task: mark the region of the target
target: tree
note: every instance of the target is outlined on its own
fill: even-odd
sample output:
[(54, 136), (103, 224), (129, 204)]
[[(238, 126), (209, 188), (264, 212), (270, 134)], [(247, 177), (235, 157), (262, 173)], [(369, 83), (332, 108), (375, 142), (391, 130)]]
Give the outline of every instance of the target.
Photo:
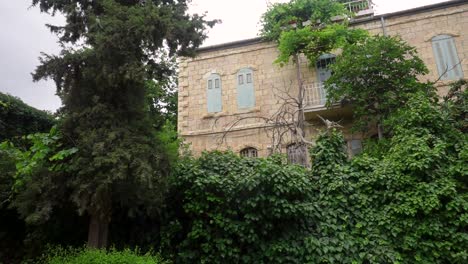
[(0, 142), (4, 140), (29, 134), (39, 132), (45, 132), (49, 130), (55, 122), (51, 114), (34, 108), (26, 104), (18, 98), (6, 94), (0, 93)]
[[(21, 221), (17, 212), (11, 208), (12, 188), (15, 181), (16, 164), (14, 154), (0, 147), (0, 249), (0, 262), (10, 263), (14, 263), (26, 255), (26, 250), (21, 250), (26, 232), (24, 221)], [(23, 137), (29, 134), (49, 131), (56, 121), (52, 115), (48, 112), (39, 110), (28, 105), (18, 98), (7, 94), (0, 93), (0, 146), (3, 141), (8, 140), (23, 148), (27, 148), (29, 146)]]
[[(64, 26), (47, 25), (57, 35), (63, 48), (59, 56), (43, 54), (40, 65), (33, 75), (35, 81), (48, 77), (54, 80), (63, 104), (62, 112), (64, 116), (59, 126), (61, 137), (59, 149), (78, 149), (71, 157), (63, 160), (66, 171), (60, 174), (63, 178), (61, 183), (67, 186), (70, 192), (61, 197), (46, 195), (54, 190), (53, 186), (42, 190), (43, 194), (34, 199), (67, 199), (75, 204), (79, 213), (89, 215), (89, 227), (88, 244), (92, 247), (105, 247), (107, 243), (108, 228), (112, 213), (117, 208), (126, 210), (130, 216), (139, 211), (150, 213), (156, 209), (162, 193), (162, 180), (166, 164), (162, 163), (164, 154), (154, 135), (149, 115), (147, 83), (154, 80), (161, 81), (171, 70), (169, 64), (162, 60), (161, 53), (166, 50), (169, 56), (176, 54), (191, 56), (206, 37), (206, 28), (214, 25), (218, 21), (206, 21), (203, 16), (187, 14), (187, 1), (98, 0), (94, 1), (82, 0), (32, 0), (33, 5), (40, 8), (42, 12), (61, 13), (67, 18)], [(23, 200), (31, 214), (40, 209), (37, 201)], [(37, 175), (33, 175), (28, 184), (43, 180)]]
[(418, 57), (416, 49), (412, 47), (397, 37), (374, 36), (352, 45), (348, 45), (343, 49), (343, 53), (337, 57), (336, 61), (331, 67), (333, 74), (326, 84), (328, 105), (338, 102), (346, 101), (352, 104), (355, 121), (355, 128), (368, 130), (370, 125), (376, 125), (379, 136), (382, 139), (384, 132), (382, 123), (390, 114), (406, 104), (411, 96), (415, 93), (421, 91), (431, 94), (435, 93), (434, 87), (428, 83), (422, 83), (417, 79), (428, 72), (422, 60)]

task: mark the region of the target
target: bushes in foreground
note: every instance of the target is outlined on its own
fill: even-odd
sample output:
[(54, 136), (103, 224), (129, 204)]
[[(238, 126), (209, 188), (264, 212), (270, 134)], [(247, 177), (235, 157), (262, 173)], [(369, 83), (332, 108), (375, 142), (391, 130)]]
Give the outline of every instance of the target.
[(207, 152), (198, 159), (190, 159), (181, 163), (173, 179), (171, 195), (167, 200), (173, 214), (167, 216), (168, 223), (163, 231), (168, 251), (172, 251), (177, 262), (186, 263), (295, 263), (304, 253), (304, 237), (311, 233), (317, 209), (310, 204), (314, 192), (311, 188), (311, 179), (302, 167), (283, 164), (280, 159), (247, 159), (241, 158), (232, 153)]
[(467, 168), (466, 163), (468, 139), (457, 119), (437, 101), (419, 92), (410, 98), (409, 104), (392, 114), (385, 124), (392, 134), (377, 151), (368, 151), (350, 161), (343, 150), (344, 138), (340, 132), (331, 130), (321, 134), (311, 152), (313, 160), (311, 172), (296, 166), (283, 164), (279, 158), (249, 159), (241, 158), (232, 153), (207, 152), (197, 159), (189, 159), (181, 163), (172, 179), (167, 220), (161, 233), (166, 244), (164, 252), (172, 252), (174, 259), (181, 263), (439, 263), (468, 263), (468, 229)]
[(170, 262), (163, 261), (161, 257), (150, 253), (142, 254), (137, 250), (133, 251), (128, 249), (122, 251), (118, 251), (114, 249), (109, 250), (109, 251), (84, 248), (76, 249), (68, 248), (70, 249), (55, 248), (48, 251), (38, 262), (41, 264), (61, 264), (65, 263), (70, 264), (166, 264)]

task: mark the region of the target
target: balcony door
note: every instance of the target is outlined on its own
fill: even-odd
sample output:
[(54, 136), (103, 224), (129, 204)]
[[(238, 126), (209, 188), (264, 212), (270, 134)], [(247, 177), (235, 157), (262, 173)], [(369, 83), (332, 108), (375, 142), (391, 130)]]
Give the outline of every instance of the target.
[(332, 54), (322, 54), (318, 59), (316, 64), (318, 83), (319, 81), (319, 92), (320, 102), (321, 104), (325, 104), (327, 99), (326, 96), (326, 92), (324, 88), (324, 82), (328, 80), (331, 77), (332, 73), (328, 66), (333, 63), (334, 63), (335, 59), (336, 56)]

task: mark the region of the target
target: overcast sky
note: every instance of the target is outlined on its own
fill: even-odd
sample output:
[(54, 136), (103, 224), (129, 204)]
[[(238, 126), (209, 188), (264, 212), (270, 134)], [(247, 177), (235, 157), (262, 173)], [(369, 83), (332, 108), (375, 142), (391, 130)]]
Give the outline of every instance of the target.
[[(60, 51), (56, 41), (56, 36), (52, 35), (43, 24), (60, 24), (64, 21), (62, 17), (51, 17), (46, 14), (41, 14), (37, 8), (29, 8), (32, 0), (0, 0), (0, 91), (19, 97), (27, 103), (37, 108), (54, 111), (61, 105), (60, 100), (55, 94), (55, 85), (50, 81), (32, 82), (31, 74), (39, 63), (38, 58), (41, 52), (56, 54)], [(208, 19), (217, 18), (223, 20), (222, 24), (217, 25), (210, 31), (208, 40), (203, 45), (211, 45), (258, 36), (258, 24), (261, 14), (266, 11), (268, 2), (286, 2), (286, 0), (192, 0), (190, 11), (196, 13), (208, 12)], [(443, 0), (375, 0), (377, 14), (387, 13), (445, 1)]]

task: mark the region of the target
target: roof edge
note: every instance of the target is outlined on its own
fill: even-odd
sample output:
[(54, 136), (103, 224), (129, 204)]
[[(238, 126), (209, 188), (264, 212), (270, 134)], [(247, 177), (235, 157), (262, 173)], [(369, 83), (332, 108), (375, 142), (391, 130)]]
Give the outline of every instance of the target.
[(431, 10), (441, 9), (447, 7), (451, 7), (464, 4), (468, 4), (467, 0), (448, 0), (450, 1), (446, 1), (429, 5), (422, 6), (414, 8), (399, 11), (388, 13), (381, 14), (366, 18), (359, 19), (352, 22), (350, 23), (353, 24), (360, 24), (375, 20), (379, 20), (382, 18), (388, 18), (414, 14), (425, 12)]
[[(362, 18), (351, 21), (350, 25), (362, 24), (370, 21), (379, 20), (382, 18), (388, 18), (400, 16), (420, 13), (429, 10), (440, 9), (442, 8), (455, 6), (464, 4), (468, 4), (467, 0), (451, 0), (434, 4), (422, 6), (410, 9), (389, 13), (381, 14), (369, 17)], [(261, 37), (252, 38), (229, 42), (198, 48), (196, 52), (208, 52), (222, 50), (228, 48), (234, 48), (246, 46), (260, 43), (269, 42)]]
[(197, 52), (201, 52), (212, 51), (221, 50), (227, 48), (233, 48), (256, 44), (259, 43), (265, 42), (265, 40), (261, 37), (254, 37), (256, 38), (252, 38), (235, 41), (229, 42), (213, 45), (208, 46), (197, 49)]

